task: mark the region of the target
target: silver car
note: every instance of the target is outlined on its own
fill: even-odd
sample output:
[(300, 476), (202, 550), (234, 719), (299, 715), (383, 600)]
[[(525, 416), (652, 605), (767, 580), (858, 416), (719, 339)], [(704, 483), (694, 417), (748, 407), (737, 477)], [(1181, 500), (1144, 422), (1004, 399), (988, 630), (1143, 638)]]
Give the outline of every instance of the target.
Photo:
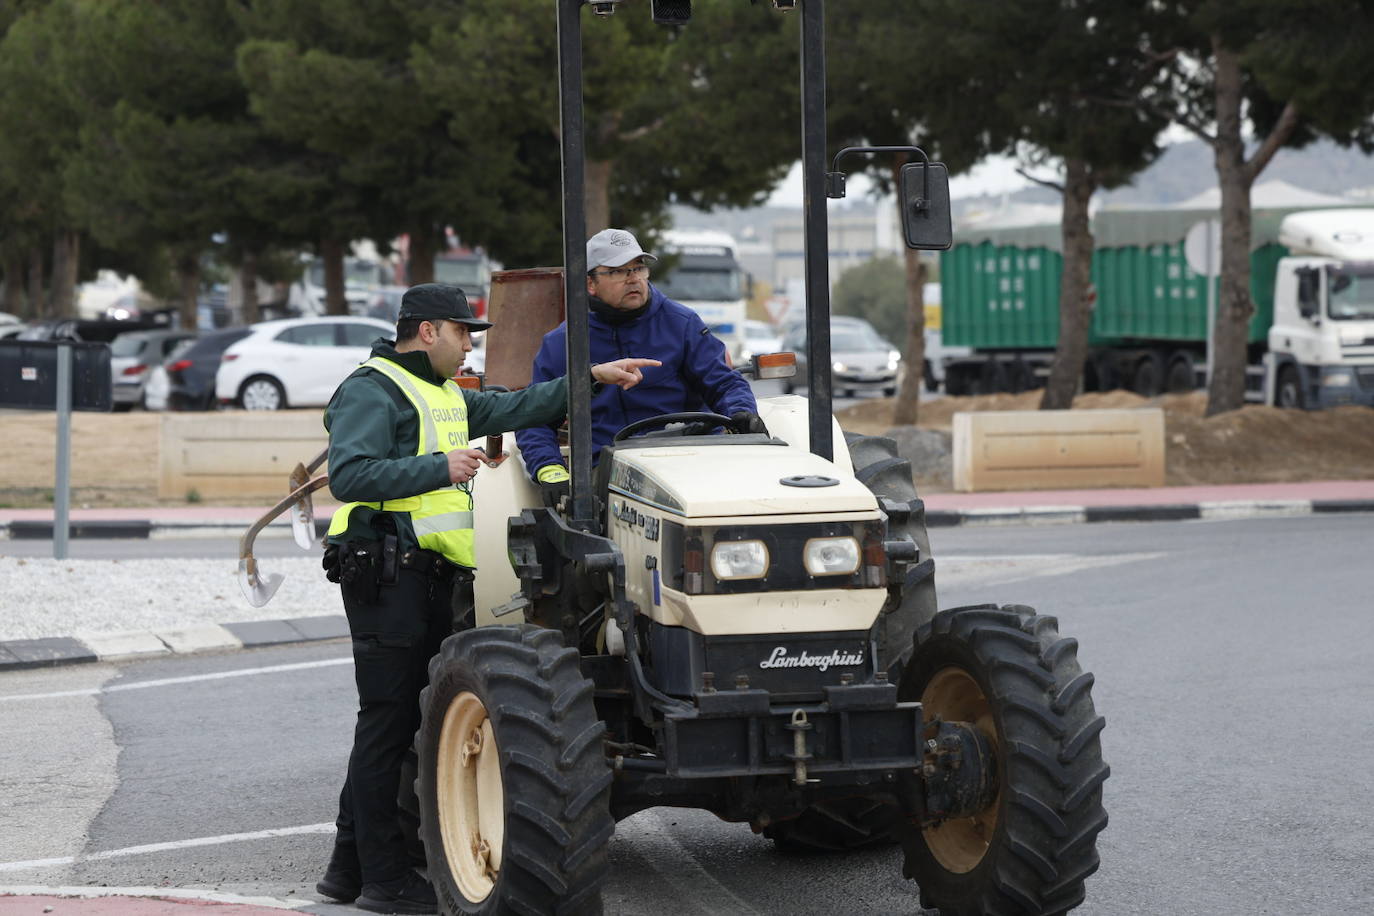
[[(832, 391), (836, 396), (849, 397), (872, 394), (890, 396), (896, 393), (901, 354), (865, 320), (843, 316), (833, 316), (831, 324)], [(805, 387), (807, 377), (805, 324), (793, 324), (784, 339), (784, 348), (796, 353), (797, 373), (785, 388), (790, 393), (793, 385)]]
[(180, 343), (195, 338), (195, 333), (181, 330), (159, 329), (127, 332), (118, 335), (111, 344), (112, 401), (115, 410), (128, 410), (137, 405), (143, 406), (147, 381), (153, 369), (161, 364)]

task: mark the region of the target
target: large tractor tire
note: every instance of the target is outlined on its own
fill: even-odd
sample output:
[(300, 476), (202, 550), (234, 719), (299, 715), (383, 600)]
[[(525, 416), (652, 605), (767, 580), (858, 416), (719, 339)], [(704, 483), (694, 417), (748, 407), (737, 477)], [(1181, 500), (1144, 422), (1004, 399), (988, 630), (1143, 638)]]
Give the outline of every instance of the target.
[(615, 828), (608, 806), (612, 774), (605, 761), (602, 738), (606, 729), (593, 708), (593, 683), (581, 676), (576, 650), (565, 648), (557, 632), (529, 625), (469, 629), (449, 637), (429, 666), (430, 683), (421, 695), (422, 722), (416, 741), (419, 766), (417, 785), (429, 879), (435, 888), (441, 912), (451, 914), (600, 914), (600, 892), (608, 867), (606, 846)]
[(888, 438), (845, 433), (845, 437), (856, 477), (876, 495), (888, 516), (890, 537), (906, 536), (919, 547), (918, 562), (908, 568), (902, 580), (889, 583), (889, 597), (883, 608), (878, 643), (878, 666), (895, 683), (906, 668), (917, 630), (934, 618), (938, 609), (934, 574), (935, 564), (931, 556), (923, 502), (917, 494), (909, 461), (898, 456), (895, 442)]
[(898, 806), (874, 800), (858, 798), (818, 803), (808, 808), (798, 817), (773, 823), (763, 829), (763, 835), (773, 840), (779, 851), (795, 854), (836, 853), (892, 844), (897, 841), (897, 828), (902, 816)]
[(1099, 867), (1096, 838), (1108, 821), (1102, 802), (1102, 786), (1110, 771), (1102, 760), (1099, 736), (1104, 724), (1089, 697), (1093, 676), (1081, 670), (1076, 657), (1077, 641), (1059, 636), (1056, 618), (1038, 615), (1029, 607), (984, 605), (944, 610), (922, 629), (907, 672), (898, 688), (901, 699), (922, 701), (925, 719), (973, 724), (989, 740), (996, 763), (996, 793), (992, 801), (976, 815), (925, 826), (903, 824), (904, 874), (918, 882), (922, 906), (938, 908), (943, 916), (979, 916), (987, 913), (1044, 915), (1065, 913), (1083, 901), (1085, 879)]

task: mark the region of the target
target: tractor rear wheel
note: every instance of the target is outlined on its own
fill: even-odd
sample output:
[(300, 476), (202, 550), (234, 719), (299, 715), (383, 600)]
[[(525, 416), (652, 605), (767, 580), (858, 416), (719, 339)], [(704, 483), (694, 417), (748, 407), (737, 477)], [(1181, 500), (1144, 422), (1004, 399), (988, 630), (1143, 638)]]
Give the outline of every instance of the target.
[(1100, 796), (1110, 769), (1102, 761), (1099, 735), (1104, 725), (1091, 700), (1092, 675), (1081, 670), (1076, 658), (1077, 641), (1059, 636), (1056, 618), (1038, 615), (1029, 607), (984, 605), (944, 610), (922, 629), (907, 672), (898, 688), (902, 700), (921, 700), (924, 720), (971, 725), (989, 742), (995, 764), (995, 793), (990, 803), (972, 815), (901, 826), (905, 875), (919, 883), (921, 906), (938, 908), (944, 916), (975, 916), (988, 913), (1064, 914), (1084, 900), (1084, 880), (1099, 867), (1096, 838), (1108, 821)]
[(889, 598), (882, 608), (878, 642), (878, 670), (886, 671), (895, 683), (905, 669), (918, 628), (935, 617), (937, 610), (934, 563), (931, 556), (923, 502), (919, 497), (913, 481), (910, 462), (898, 455), (896, 443), (890, 438), (845, 434), (856, 477), (880, 499), (888, 501), (884, 508), (889, 518), (889, 538), (906, 536), (919, 547), (919, 562), (908, 568), (901, 581), (889, 582)]
[(612, 774), (605, 761), (602, 740), (605, 728), (593, 708), (592, 683), (580, 674), (577, 651), (564, 647), (558, 633), (531, 625), (476, 628), (449, 636), (429, 666), (430, 681), (421, 696), (422, 722), (416, 741), (419, 766), (417, 785), (429, 879), (434, 886), (441, 911), (448, 914), (600, 914), (600, 890), (608, 868), (606, 846), (615, 828), (608, 808)]

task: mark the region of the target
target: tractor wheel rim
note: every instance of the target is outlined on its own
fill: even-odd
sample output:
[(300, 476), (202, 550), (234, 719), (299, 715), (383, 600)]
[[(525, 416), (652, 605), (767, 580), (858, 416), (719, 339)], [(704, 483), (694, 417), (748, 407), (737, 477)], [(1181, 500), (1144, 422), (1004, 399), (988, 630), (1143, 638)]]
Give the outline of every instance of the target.
[(262, 382), (257, 382), (249, 385), (245, 391), (244, 400), (246, 409), (275, 409), (280, 405), (276, 390), (270, 383)]
[(500, 774), (499, 751), (487, 712), (481, 700), (471, 692), (462, 692), (446, 709), (440, 735), (436, 771), (438, 819), (446, 860), (455, 884), (466, 899), (474, 903), (482, 901), (491, 893), (500, 870), (504, 836), (504, 793)]
[[(952, 666), (941, 669), (934, 675), (924, 689), (921, 700), (926, 716), (932, 718), (937, 715), (947, 722), (961, 722), (971, 724), (982, 732), (996, 754), (998, 750), (997, 732), (990, 703), (975, 679), (964, 669)], [(950, 872), (962, 874), (971, 871), (981, 863), (992, 843), (997, 824), (1001, 793), (1000, 789), (988, 806), (971, 817), (948, 820), (923, 830), (926, 845), (939, 864)]]

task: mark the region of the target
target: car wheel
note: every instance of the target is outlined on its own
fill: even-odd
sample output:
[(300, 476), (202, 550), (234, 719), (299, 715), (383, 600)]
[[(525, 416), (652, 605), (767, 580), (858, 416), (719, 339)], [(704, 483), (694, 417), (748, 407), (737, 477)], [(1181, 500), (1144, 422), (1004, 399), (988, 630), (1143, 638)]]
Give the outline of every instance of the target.
[(280, 383), (273, 378), (266, 376), (254, 376), (245, 381), (240, 389), (238, 400), (239, 406), (248, 410), (278, 410), (287, 407), (284, 391)]

